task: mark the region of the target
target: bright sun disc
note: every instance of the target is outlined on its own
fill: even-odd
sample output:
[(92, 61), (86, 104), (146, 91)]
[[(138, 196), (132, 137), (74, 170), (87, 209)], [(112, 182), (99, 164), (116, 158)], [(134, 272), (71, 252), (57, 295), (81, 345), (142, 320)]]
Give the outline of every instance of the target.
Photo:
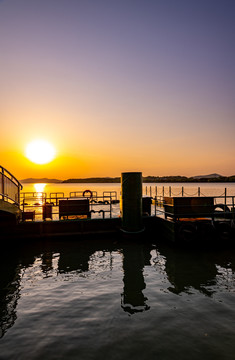
[(37, 164), (45, 164), (51, 162), (55, 157), (55, 150), (53, 146), (48, 142), (44, 140), (35, 140), (33, 141), (27, 145), (26, 150), (26, 157), (31, 161)]

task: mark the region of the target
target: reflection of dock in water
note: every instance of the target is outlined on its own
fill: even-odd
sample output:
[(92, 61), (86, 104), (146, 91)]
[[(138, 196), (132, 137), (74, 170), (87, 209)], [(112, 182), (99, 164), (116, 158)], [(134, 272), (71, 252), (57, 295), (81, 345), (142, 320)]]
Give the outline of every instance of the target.
[[(233, 252), (221, 251), (217, 252), (201, 251), (187, 251), (182, 249), (163, 247), (159, 247), (160, 255), (165, 257), (164, 265), (164, 269), (171, 286), (167, 287), (169, 291), (177, 295), (184, 293), (190, 294), (196, 291), (198, 291), (203, 294), (210, 297), (219, 290), (218, 282), (221, 275), (224, 279), (227, 275), (227, 269), (234, 274), (235, 270), (235, 255)], [(156, 267), (158, 269), (157, 264)]]
[[(17, 320), (17, 305), (20, 298), (21, 276), (28, 269), (36, 266), (37, 276), (39, 270), (42, 278), (61, 276), (60, 281), (64, 279), (73, 281), (81, 276), (84, 281), (89, 281), (88, 277), (94, 278), (99, 274), (111, 274), (115, 265), (114, 256), (122, 261), (123, 276), (120, 272), (123, 282), (122, 291), (117, 290), (116, 295), (122, 309), (127, 313), (131, 315), (146, 311), (151, 309), (151, 302), (145, 295), (148, 284), (145, 280), (144, 273), (146, 267), (151, 266), (168, 277), (169, 285), (167, 290), (177, 295), (184, 293), (188, 294), (198, 291), (207, 296), (212, 296), (220, 290), (222, 278), (227, 287), (234, 283), (224, 280), (226, 276), (234, 277), (235, 257), (233, 253), (225, 252), (199, 252), (181, 251), (163, 245), (156, 251), (156, 246), (147, 245), (143, 242), (134, 243), (128, 240), (121, 243), (111, 239), (97, 241), (93, 239), (82, 242), (72, 241), (35, 243), (18, 249), (7, 258), (1, 254), (0, 269), (0, 331), (2, 337)], [(154, 280), (154, 269), (152, 274)]]
[(3, 337), (7, 330), (14, 325), (17, 317), (17, 309), (16, 311), (18, 301), (20, 297), (20, 276), (19, 272), (20, 272), (19, 266), (17, 260), (13, 253), (10, 257), (0, 256), (0, 338)]
[(210, 259), (208, 255), (204, 253), (191, 253), (179, 251), (169, 252), (166, 258), (165, 271), (166, 271), (168, 279), (172, 285), (168, 290), (178, 295), (183, 292), (190, 294), (193, 289), (197, 290), (210, 297), (214, 292), (213, 287), (216, 283), (217, 270), (214, 262)]

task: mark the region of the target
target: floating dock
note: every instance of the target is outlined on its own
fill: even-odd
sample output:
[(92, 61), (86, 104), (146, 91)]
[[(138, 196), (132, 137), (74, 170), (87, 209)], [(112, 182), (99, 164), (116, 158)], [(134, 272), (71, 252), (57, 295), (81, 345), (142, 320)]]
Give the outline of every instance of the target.
[(32, 240), (40, 239), (73, 237), (78, 239), (90, 236), (118, 235), (124, 237), (149, 239), (153, 242), (164, 241), (170, 241), (175, 243), (194, 244), (212, 244), (218, 241), (225, 244), (235, 244), (235, 215), (234, 196), (218, 197), (209, 197), (197, 196), (191, 197), (185, 196), (177, 197), (167, 196), (144, 197), (142, 193), (142, 173), (122, 173), (122, 180), (121, 203), (119, 207), (119, 200), (115, 191), (105, 192), (99, 197), (96, 192), (87, 191), (71, 193), (69, 197), (65, 197), (61, 192), (48, 195), (44, 193), (23, 193), (21, 184), (13, 175), (4, 168), (0, 166), (0, 238), (2, 242), (20, 242), (28, 239)]

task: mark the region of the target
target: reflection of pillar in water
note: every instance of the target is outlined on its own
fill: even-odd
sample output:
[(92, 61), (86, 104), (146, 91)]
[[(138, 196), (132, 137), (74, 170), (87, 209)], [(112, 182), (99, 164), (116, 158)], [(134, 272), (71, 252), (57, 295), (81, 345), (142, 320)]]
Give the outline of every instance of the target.
[(146, 286), (144, 280), (143, 274), (144, 262), (144, 255), (142, 246), (137, 244), (133, 244), (133, 246), (123, 248), (123, 264), (124, 276), (123, 280), (124, 284), (124, 291), (122, 295), (122, 308), (127, 312), (131, 314), (138, 312), (142, 312), (150, 308), (145, 302), (147, 299), (142, 292)]

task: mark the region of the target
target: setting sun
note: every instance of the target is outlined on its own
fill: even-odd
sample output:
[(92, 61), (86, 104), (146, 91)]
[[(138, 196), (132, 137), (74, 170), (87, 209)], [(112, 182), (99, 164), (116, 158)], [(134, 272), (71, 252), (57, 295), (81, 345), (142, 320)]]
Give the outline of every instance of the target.
[(28, 144), (26, 148), (26, 157), (31, 161), (37, 164), (45, 164), (51, 162), (55, 157), (56, 152), (55, 149), (52, 144), (44, 140), (34, 140)]

